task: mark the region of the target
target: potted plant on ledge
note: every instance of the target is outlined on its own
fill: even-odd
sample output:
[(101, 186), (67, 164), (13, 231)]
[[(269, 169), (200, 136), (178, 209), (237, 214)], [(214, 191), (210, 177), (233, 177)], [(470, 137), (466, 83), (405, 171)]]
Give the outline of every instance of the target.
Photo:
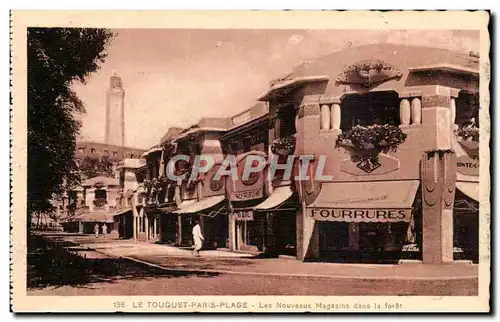
[(395, 152), (398, 146), (406, 140), (407, 136), (398, 126), (386, 124), (387, 125), (380, 125), (362, 126), (358, 125), (347, 131), (345, 131), (338, 136), (335, 142), (335, 148), (344, 147), (350, 154), (352, 161), (358, 163), (358, 167), (365, 168), (368, 170), (378, 167), (379, 153)]
[(280, 138), (279, 138), (273, 141), (271, 148), (272, 153), (283, 156), (287, 156), (293, 153), (295, 149), (296, 138), (292, 135), (284, 137)]
[(459, 143), (468, 150), (475, 151), (479, 149), (479, 128), (476, 126), (474, 118), (470, 122), (466, 123), (459, 126), (454, 132)]

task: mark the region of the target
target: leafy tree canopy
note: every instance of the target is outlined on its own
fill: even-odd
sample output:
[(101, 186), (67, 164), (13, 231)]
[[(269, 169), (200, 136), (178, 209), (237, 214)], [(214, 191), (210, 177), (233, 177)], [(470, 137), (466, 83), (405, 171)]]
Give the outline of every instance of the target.
[(106, 55), (106, 49), (113, 36), (111, 31), (104, 29), (76, 28), (28, 28), (28, 35), (28, 152), (28, 189), (27, 194), (28, 226), (32, 213), (52, 211), (51, 199), (64, 191), (66, 185), (72, 185), (78, 176), (74, 171), (74, 165), (73, 161), (76, 139), (80, 126), (75, 117), (75, 112), (84, 112), (84, 107), (82, 102), (71, 88), (73, 82), (85, 82), (86, 77), (98, 70), (100, 63), (104, 62)]
[(79, 171), (81, 174), (81, 179), (83, 180), (99, 176), (105, 176), (112, 177), (114, 176), (113, 169), (113, 163), (108, 156), (96, 157), (86, 156), (81, 162), (79, 167)]

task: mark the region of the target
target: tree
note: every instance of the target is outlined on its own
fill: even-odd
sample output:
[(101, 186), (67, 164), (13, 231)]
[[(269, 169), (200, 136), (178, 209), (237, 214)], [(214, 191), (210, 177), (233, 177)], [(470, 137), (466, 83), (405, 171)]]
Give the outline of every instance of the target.
[(94, 177), (101, 176), (114, 177), (113, 168), (113, 163), (108, 156), (96, 157), (86, 156), (81, 162), (79, 167), (79, 171), (81, 174), (81, 179), (83, 180)]
[(45, 212), (51, 212), (53, 207), (50, 201), (53, 197), (61, 194), (67, 186), (72, 186), (77, 178), (73, 170), (73, 161), (76, 139), (80, 126), (75, 117), (75, 112), (84, 112), (84, 107), (82, 102), (71, 88), (73, 82), (84, 82), (87, 76), (99, 69), (99, 63), (104, 62), (106, 55), (105, 51), (113, 36), (112, 32), (106, 29), (74, 28), (28, 28), (28, 142), (28, 168), (27, 209), (28, 227), (30, 227), (32, 215)]

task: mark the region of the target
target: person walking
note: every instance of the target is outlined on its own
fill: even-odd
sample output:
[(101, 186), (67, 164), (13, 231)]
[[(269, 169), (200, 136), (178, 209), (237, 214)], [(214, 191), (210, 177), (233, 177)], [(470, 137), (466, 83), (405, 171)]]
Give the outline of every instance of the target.
[(196, 218), (195, 223), (195, 224), (192, 230), (194, 245), (193, 255), (197, 257), (201, 256), (200, 255), (199, 251), (201, 250), (203, 243), (204, 238), (201, 232), (201, 228), (199, 224), (199, 220), (197, 219)]
[(102, 226), (103, 237), (106, 238), (107, 236), (107, 225), (104, 223)]
[(99, 225), (96, 223), (94, 227), (94, 229), (95, 237), (98, 238), (99, 234)]

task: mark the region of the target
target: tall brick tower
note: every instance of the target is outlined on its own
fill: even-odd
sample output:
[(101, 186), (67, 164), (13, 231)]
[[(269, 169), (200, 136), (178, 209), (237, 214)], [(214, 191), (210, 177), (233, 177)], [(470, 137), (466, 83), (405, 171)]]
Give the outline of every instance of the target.
[(110, 79), (110, 86), (107, 91), (106, 112), (106, 126), (105, 139), (107, 144), (120, 146), (124, 146), (124, 98), (125, 94), (121, 78), (114, 72)]

